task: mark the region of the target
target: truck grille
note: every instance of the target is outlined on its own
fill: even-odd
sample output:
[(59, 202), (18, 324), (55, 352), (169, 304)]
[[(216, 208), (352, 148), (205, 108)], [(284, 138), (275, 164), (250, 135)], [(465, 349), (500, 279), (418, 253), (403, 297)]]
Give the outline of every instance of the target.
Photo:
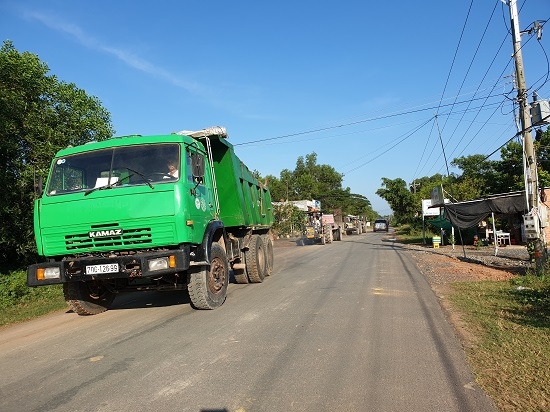
[(90, 238), (88, 233), (71, 234), (65, 236), (65, 243), (67, 251), (77, 252), (80, 250), (89, 250), (92, 248), (107, 248), (147, 244), (152, 242), (151, 229), (149, 228), (139, 228), (137, 229), (125, 229), (123, 234), (119, 236)]

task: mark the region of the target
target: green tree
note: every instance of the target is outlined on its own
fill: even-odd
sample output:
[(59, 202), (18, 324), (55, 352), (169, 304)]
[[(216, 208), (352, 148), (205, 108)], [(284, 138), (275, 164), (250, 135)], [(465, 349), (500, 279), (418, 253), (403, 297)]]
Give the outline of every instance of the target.
[(0, 49), (0, 163), (1, 167), (0, 172), (0, 218), (3, 223), (0, 227), (0, 261), (12, 265), (20, 266), (35, 258), (35, 248), (33, 234), (33, 219), (32, 215), (35, 183), (39, 176), (46, 177), (51, 159), (56, 151), (69, 145), (78, 145), (93, 140), (103, 140), (113, 135), (110, 115), (101, 105), (97, 98), (89, 96), (73, 84), (59, 81), (56, 76), (48, 75), (49, 67), (34, 54), (27, 52), (19, 53), (10, 41), (5, 41)]
[(301, 155), (297, 160), (295, 169), (292, 173), (290, 184), (294, 190), (293, 195), (297, 197), (290, 200), (309, 199), (318, 199), (322, 195), (335, 190), (341, 189), (343, 176), (339, 173), (330, 165), (321, 165), (317, 164), (317, 154), (314, 152), (305, 156), (305, 160)]
[(274, 207), (274, 222), (273, 229), (282, 235), (289, 235), (297, 232), (301, 233), (304, 226), (304, 212), (301, 211), (296, 207), (290, 203), (280, 203)]
[(390, 206), (393, 212), (395, 221), (398, 224), (409, 223), (413, 221), (418, 209), (414, 195), (410, 191), (405, 181), (401, 178), (393, 179), (394, 180), (382, 177), (382, 184), (383, 187), (377, 190), (376, 194), (385, 200)]
[(485, 159), (485, 155), (475, 154), (474, 155), (464, 156), (454, 159), (450, 164), (462, 170), (461, 174), (457, 176), (455, 174), (453, 181), (448, 183), (453, 184), (452, 193), (454, 198), (458, 200), (470, 200), (485, 195), (493, 194), (495, 183), (498, 179), (498, 173), (496, 169), (498, 162)]
[(537, 155), (538, 168), (539, 186), (542, 187), (550, 187), (550, 128), (547, 128), (545, 132), (541, 129), (538, 129), (535, 134), (535, 140), (534, 144)]
[[(378, 214), (373, 210), (369, 200), (360, 194), (354, 194), (347, 188), (342, 188), (343, 175), (329, 165), (317, 163), (317, 154), (315, 152), (297, 158), (295, 170), (283, 169), (279, 178), (269, 175), (267, 178), (273, 201), (296, 200), (320, 200), (322, 209), (326, 213), (330, 213), (335, 209), (341, 209), (342, 213), (365, 216), (368, 220), (374, 220)], [(285, 217), (288, 213), (283, 210), (275, 216)], [(279, 224), (284, 224), (280, 219), (276, 219)]]
[(522, 190), (525, 188), (524, 180), (523, 159), (523, 151), (522, 144), (514, 141), (511, 141), (501, 149), (501, 160), (495, 163), (495, 168), (496, 174), (492, 188), (491, 194), (505, 193), (511, 191)]

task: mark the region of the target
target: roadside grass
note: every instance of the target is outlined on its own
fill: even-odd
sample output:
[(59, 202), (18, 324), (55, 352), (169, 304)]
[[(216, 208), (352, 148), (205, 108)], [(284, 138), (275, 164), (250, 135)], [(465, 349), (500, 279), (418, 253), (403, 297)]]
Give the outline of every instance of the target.
[(35, 288), (28, 287), (26, 283), (26, 273), (23, 271), (10, 271), (12, 272), (0, 273), (0, 327), (28, 320), (66, 307), (61, 285), (57, 285)]
[[(424, 239), (422, 235), (422, 230), (411, 226), (407, 224), (405, 225), (401, 225), (395, 228), (395, 234), (399, 237), (399, 241), (403, 243), (410, 244), (424, 244)], [(431, 233), (426, 235), (431, 238)]]
[(474, 340), (467, 343), (465, 349), (472, 368), (481, 387), (492, 397), (500, 411), (550, 411), (550, 275), (536, 276), (529, 274), (509, 281), (489, 281), (456, 283), (452, 284), (454, 292), (449, 298), (454, 306), (459, 312)]

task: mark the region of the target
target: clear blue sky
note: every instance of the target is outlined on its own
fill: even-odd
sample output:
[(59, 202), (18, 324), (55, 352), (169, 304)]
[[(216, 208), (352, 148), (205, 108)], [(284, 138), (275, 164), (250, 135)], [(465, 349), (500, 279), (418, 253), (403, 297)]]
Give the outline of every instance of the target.
[[(367, 197), (381, 215), (392, 213), (386, 203), (375, 194), (383, 177), (411, 182), (416, 178), (447, 172), (438, 132), (439, 128), (448, 161), (458, 156), (491, 153), (515, 134), (512, 48), (508, 7), (499, 0), (357, 1), (182, 1), (71, 1), (5, 0), (0, 3), (0, 40), (12, 40), (16, 50), (32, 52), (48, 65), (51, 73), (97, 97), (111, 114), (117, 135), (162, 133), (220, 125), (225, 126), (240, 158), (253, 170), (278, 176), (283, 168), (293, 170), (298, 157), (316, 152), (319, 164), (329, 164), (344, 175), (344, 186)], [(549, 62), (550, 24), (539, 43), (535, 35), (523, 34), (522, 39), (527, 86), (543, 99), (550, 99)], [(528, 29), (535, 20), (550, 20), (550, 0), (518, 0), (520, 29)]]

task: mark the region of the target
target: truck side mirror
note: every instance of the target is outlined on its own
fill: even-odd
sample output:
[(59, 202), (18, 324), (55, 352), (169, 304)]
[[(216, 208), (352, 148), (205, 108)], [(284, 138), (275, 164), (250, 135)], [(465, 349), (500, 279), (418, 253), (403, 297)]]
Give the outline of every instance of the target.
[(40, 197), (42, 195), (43, 191), (43, 178), (40, 174), (40, 176), (38, 176), (38, 182), (36, 183), (34, 188), (35, 194), (36, 197)]
[(192, 153), (191, 156), (192, 171), (193, 177), (195, 180), (202, 181), (204, 174), (205, 165), (204, 162), (204, 156), (200, 154), (196, 153)]

